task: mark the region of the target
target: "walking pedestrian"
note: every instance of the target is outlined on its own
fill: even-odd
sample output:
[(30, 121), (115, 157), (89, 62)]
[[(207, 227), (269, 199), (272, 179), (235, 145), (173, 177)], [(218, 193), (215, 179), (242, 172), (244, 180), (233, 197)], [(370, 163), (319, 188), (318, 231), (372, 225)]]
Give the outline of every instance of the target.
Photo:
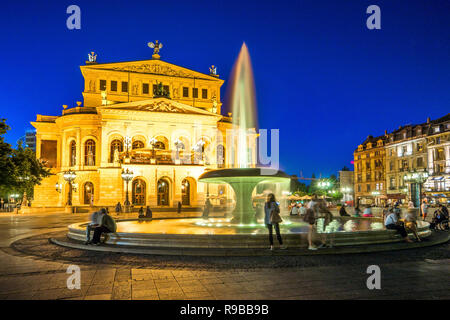
[(425, 200), (424, 200), (421, 206), (422, 215), (424, 222), (426, 219), (426, 218), (428, 211), (428, 206)]
[(118, 214), (122, 212), (122, 207), (120, 202), (118, 202), (115, 207), (115, 211), (117, 215)]
[(270, 250), (273, 250), (273, 228), (275, 228), (277, 239), (282, 249), (286, 249), (287, 247), (283, 245), (282, 237), (281, 237), (279, 224), (282, 220), (279, 214), (280, 212), (279, 206), (277, 202), (273, 193), (270, 193), (267, 197), (264, 208), (265, 216), (264, 221), (268, 229), (269, 233)]

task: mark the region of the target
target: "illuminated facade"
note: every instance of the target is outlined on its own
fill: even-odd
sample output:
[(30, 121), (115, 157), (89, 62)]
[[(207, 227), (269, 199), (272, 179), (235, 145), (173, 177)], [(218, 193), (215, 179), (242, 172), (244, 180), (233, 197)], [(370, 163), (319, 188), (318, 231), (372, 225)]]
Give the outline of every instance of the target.
[[(40, 186), (36, 186), (33, 207), (59, 207), (67, 204), (71, 188), (74, 206), (112, 206), (119, 202), (124, 203), (126, 186), (121, 176), (122, 170), (133, 171), (133, 178), (128, 184), (131, 203), (136, 206), (175, 207), (180, 201), (185, 207), (204, 205), (207, 192), (218, 199), (231, 191), (219, 186), (208, 188), (196, 180), (207, 169), (230, 167), (235, 161), (235, 154), (230, 146), (235, 141), (227, 140), (226, 130), (233, 128), (230, 117), (221, 116), (220, 89), (224, 81), (219, 78), (214, 69), (208, 75), (159, 60), (159, 54), (154, 54), (150, 60), (113, 63), (97, 63), (93, 53), (86, 65), (80, 67), (84, 80), (83, 103), (77, 102), (78, 106), (71, 108), (65, 106), (61, 116), (37, 115), (37, 120), (31, 124), (36, 128), (36, 155), (47, 164), (55, 175), (45, 179)], [(71, 169), (77, 174), (72, 186), (64, 180), (63, 173)], [(256, 135), (249, 135), (252, 147), (252, 161), (256, 164)]]
[[(381, 203), (385, 201), (405, 201), (411, 199), (417, 200), (423, 198), (438, 202), (448, 202), (450, 195), (450, 114), (435, 120), (428, 119), (423, 124), (402, 126), (398, 129), (377, 138), (369, 137), (354, 151), (355, 179), (355, 198), (362, 203)], [(406, 176), (416, 174), (428, 175), (423, 185), (411, 180), (405, 180)], [(418, 195), (412, 198), (413, 194)]]
[(386, 158), (385, 153), (385, 144), (387, 140), (387, 133), (383, 136), (376, 137), (370, 136), (361, 144), (357, 148), (354, 153), (354, 182), (355, 202), (364, 205), (375, 204), (379, 205), (385, 202), (386, 198), (385, 169)]

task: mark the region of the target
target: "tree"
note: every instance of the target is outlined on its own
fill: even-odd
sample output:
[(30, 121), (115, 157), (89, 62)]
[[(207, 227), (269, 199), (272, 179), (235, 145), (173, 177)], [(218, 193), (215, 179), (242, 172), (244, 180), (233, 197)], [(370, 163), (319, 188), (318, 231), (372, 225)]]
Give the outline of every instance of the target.
[(343, 171), (350, 171), (350, 169), (346, 166), (345, 166), (340, 170)]
[(23, 148), (20, 143), (17, 149), (13, 150), (13, 154), (12, 158), (14, 165), (15, 169), (14, 176), (15, 181), (14, 188), (16, 192), (23, 194), (23, 192), (27, 192), (28, 197), (29, 196), (33, 195), (34, 186), (40, 184), (43, 178), (47, 177), (51, 175), (50, 171), (36, 158), (35, 153), (31, 149), (27, 148)]
[(4, 134), (11, 128), (6, 124), (5, 119), (0, 119), (0, 193), (3, 194), (9, 190), (10, 186), (14, 184), (14, 164), (12, 160), (12, 150), (11, 145), (4, 141)]
[(6, 123), (6, 119), (0, 119), (0, 193), (4, 195), (13, 192), (22, 194), (26, 191), (30, 197), (33, 193), (34, 186), (41, 183), (42, 179), (51, 175), (50, 171), (37, 159), (34, 153), (31, 149), (25, 148), (24, 149), (20, 143), (17, 149), (13, 149), (10, 144), (4, 142), (4, 135), (10, 128)]

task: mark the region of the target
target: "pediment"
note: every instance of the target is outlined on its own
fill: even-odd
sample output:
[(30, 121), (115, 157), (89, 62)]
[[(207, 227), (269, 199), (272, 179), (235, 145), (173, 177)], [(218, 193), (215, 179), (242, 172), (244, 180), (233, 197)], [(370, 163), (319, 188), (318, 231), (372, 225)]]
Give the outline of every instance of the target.
[(222, 80), (210, 75), (172, 64), (161, 60), (152, 59), (149, 60), (109, 63), (99, 63), (86, 65), (81, 67), (83, 69), (90, 70), (105, 70), (129, 72), (160, 75), (179, 77), (203, 79), (224, 82)]
[(221, 117), (220, 115), (198, 108), (187, 105), (165, 98), (157, 98), (153, 99), (138, 101), (127, 103), (122, 103), (111, 105), (101, 107), (102, 110), (121, 111), (130, 111), (153, 112), (165, 113), (184, 114), (191, 114), (213, 116), (217, 117)]

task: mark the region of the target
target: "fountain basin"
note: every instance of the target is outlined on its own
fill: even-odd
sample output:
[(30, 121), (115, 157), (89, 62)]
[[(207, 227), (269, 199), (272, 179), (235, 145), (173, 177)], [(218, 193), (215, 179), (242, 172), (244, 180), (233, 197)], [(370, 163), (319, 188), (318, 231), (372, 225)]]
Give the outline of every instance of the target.
[[(227, 226), (228, 222), (222, 221), (222, 226), (216, 226), (219, 222), (217, 218), (204, 220), (199, 218), (188, 218), (184, 219), (156, 219), (149, 221), (134, 219), (117, 221), (117, 233), (111, 235), (107, 243), (121, 247), (143, 247), (163, 249), (167, 248), (176, 252), (191, 248), (200, 249), (245, 249), (263, 249), (268, 247), (268, 233), (261, 220), (257, 226), (245, 226), (241, 227), (232, 225)], [(343, 226), (350, 223), (354, 226), (348, 232), (344, 228), (340, 231), (329, 233), (328, 237), (334, 238), (334, 246), (338, 247), (342, 246), (363, 245), (399, 242), (403, 241), (397, 232), (390, 230), (373, 228), (374, 223), (381, 223), (381, 219), (373, 218), (354, 218), (341, 217), (337, 218)], [(293, 221), (288, 224), (286, 220), (281, 226), (281, 231), (284, 243), (290, 248), (307, 248), (307, 224), (301, 221)], [(85, 241), (85, 233), (87, 222), (69, 225), (68, 237), (81, 243)], [(418, 221), (418, 229), (420, 237), (429, 237), (431, 233), (428, 222)], [(206, 226), (198, 224), (206, 222)], [(210, 222), (213, 226), (207, 226)]]

